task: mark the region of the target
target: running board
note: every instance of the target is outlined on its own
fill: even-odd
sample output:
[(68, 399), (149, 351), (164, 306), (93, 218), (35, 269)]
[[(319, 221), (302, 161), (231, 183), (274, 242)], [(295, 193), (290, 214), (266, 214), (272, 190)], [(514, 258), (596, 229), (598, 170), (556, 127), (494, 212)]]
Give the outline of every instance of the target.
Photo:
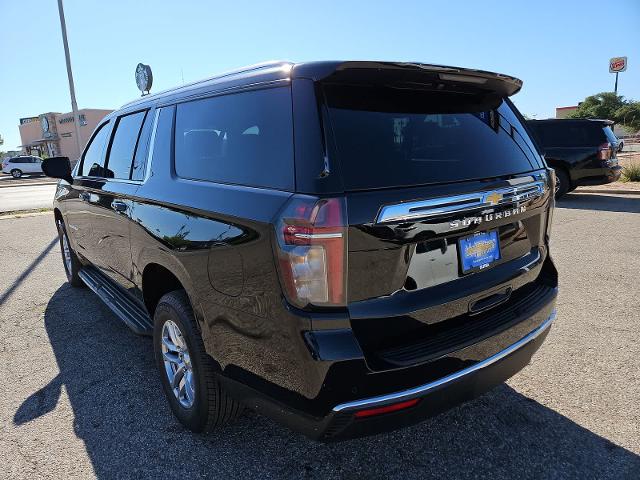
[(122, 292), (119, 287), (115, 286), (112, 281), (94, 267), (89, 266), (81, 269), (78, 273), (79, 276), (84, 282), (116, 315), (121, 320), (132, 330), (139, 335), (146, 335), (151, 336), (153, 333), (153, 323), (147, 312), (128, 297), (126, 293)]

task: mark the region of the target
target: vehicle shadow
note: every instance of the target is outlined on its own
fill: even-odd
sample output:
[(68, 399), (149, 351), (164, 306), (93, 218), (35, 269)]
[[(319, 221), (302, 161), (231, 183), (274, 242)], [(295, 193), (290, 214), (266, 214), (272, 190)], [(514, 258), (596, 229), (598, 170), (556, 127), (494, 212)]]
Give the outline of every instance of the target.
[(151, 341), (134, 335), (112, 315), (90, 291), (75, 289), (64, 283), (52, 296), (45, 310), (45, 326), (60, 372), (49, 384), (29, 397), (15, 413), (14, 423), (21, 426), (55, 409), (64, 385), (73, 411), (75, 433), (83, 440), (97, 478), (175, 478), (179, 476), (217, 478), (428, 478), (640, 478), (640, 457), (616, 445), (505, 385), (472, 402), (416, 426), (388, 434), (333, 444), (323, 444), (311, 441), (253, 413), (245, 413), (237, 422), (207, 436), (193, 434), (183, 429), (169, 412), (154, 365)]
[(25, 269), (6, 289), (0, 293), (0, 305), (3, 305), (14, 293), (22, 284), (26, 279), (51, 251), (59, 241), (56, 235), (45, 248)]
[(575, 191), (566, 195), (556, 202), (556, 208), (602, 211), (636, 213), (640, 213), (640, 196), (620, 196), (597, 194), (592, 194), (585, 192)]

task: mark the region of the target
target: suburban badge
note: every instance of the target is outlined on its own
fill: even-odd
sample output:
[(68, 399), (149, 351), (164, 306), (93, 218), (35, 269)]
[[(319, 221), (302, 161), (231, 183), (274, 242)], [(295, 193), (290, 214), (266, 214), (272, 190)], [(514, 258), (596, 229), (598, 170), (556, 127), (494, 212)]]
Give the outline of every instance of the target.
[(472, 224), (479, 224), (508, 217), (526, 212), (526, 208), (523, 204), (522, 206), (517, 206), (513, 208), (505, 210), (501, 212), (491, 212), (478, 216), (468, 217), (461, 220), (454, 220), (449, 223), (451, 229), (469, 226)]

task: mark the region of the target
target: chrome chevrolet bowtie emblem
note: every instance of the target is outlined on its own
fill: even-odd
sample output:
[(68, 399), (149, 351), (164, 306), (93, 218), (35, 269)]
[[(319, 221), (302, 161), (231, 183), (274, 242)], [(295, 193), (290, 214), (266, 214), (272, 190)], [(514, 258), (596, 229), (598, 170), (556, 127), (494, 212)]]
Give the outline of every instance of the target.
[(497, 192), (492, 192), (485, 195), (483, 201), (487, 204), (493, 206), (498, 205), (503, 198), (503, 195)]

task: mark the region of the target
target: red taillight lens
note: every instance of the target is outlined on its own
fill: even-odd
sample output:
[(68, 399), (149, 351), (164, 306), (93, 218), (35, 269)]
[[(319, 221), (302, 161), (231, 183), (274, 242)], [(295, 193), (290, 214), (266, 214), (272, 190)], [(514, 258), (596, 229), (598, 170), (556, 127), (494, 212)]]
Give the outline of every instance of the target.
[(357, 412), (353, 415), (357, 418), (363, 418), (380, 415), (397, 411), (406, 409), (415, 406), (421, 399), (413, 399), (406, 401), (381, 407), (363, 410)]
[(612, 147), (610, 143), (602, 143), (598, 148), (598, 156), (599, 160), (605, 162), (609, 160), (612, 156)]
[(294, 305), (303, 308), (309, 305), (324, 306), (344, 306), (346, 302), (346, 253), (347, 237), (345, 201), (339, 198), (321, 199), (303, 196), (294, 196), (284, 209), (276, 226), (278, 265), (282, 284), (288, 300)]

